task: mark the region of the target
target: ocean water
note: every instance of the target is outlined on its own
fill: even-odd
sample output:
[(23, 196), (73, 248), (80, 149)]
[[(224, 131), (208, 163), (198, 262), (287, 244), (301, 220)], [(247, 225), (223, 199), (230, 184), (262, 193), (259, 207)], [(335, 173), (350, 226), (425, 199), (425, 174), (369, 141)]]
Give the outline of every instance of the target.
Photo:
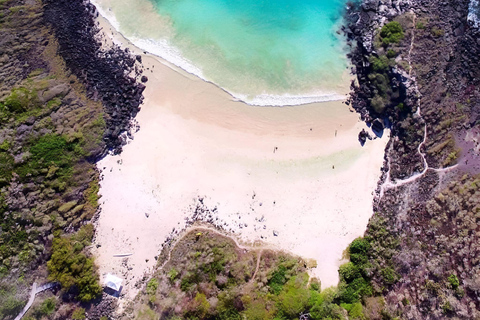
[(119, 31), (136, 45), (171, 62), (192, 73), (223, 88), (237, 98), (255, 105), (291, 105), (316, 101), (341, 99), (348, 90), (349, 74), (345, 40), (339, 31), (347, 0), (114, 0), (95, 0), (97, 6)]

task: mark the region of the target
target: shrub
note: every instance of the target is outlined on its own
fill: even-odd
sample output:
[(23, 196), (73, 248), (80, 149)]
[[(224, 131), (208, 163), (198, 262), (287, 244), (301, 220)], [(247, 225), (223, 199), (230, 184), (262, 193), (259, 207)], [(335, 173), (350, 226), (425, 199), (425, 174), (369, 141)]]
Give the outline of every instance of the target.
[(380, 114), (385, 110), (386, 104), (385, 99), (383, 98), (379, 95), (375, 95), (370, 102), (371, 107), (375, 110), (374, 111)]
[(269, 312), (265, 307), (265, 302), (262, 300), (258, 300), (251, 302), (248, 306), (248, 308), (242, 313), (245, 317), (245, 319), (254, 320), (265, 320), (272, 319), (272, 312)]
[(269, 279), (267, 283), (271, 290), (274, 294), (279, 294), (287, 280), (286, 278), (286, 274), (287, 268), (283, 265), (279, 265), (277, 269), (273, 272)]
[(431, 30), (431, 34), (435, 37), (437, 38), (442, 36), (446, 33), (445, 32), (444, 30), (437, 27), (432, 27)]
[(390, 57), (390, 59), (395, 57), (397, 56), (397, 52), (395, 50), (391, 49), (390, 48), (387, 52), (387, 54), (386, 54), (389, 59)]
[(387, 98), (391, 92), (390, 82), (388, 76), (388, 75), (380, 73), (373, 73), (368, 75), (368, 77), (374, 87), (377, 91), (379, 96), (383, 98)]
[(54, 312), (56, 307), (56, 303), (55, 298), (48, 298), (43, 301), (38, 310), (38, 312), (40, 316), (43, 315), (49, 316), (50, 315)]
[(391, 285), (395, 283), (398, 280), (399, 276), (395, 271), (394, 269), (390, 267), (387, 267), (381, 270), (381, 274), (386, 284)]
[(2, 289), (1, 291), (0, 289), (0, 318), (5, 318), (8, 316), (16, 316), (22, 309), (25, 303), (21, 301), (16, 299), (14, 293), (7, 292)]
[(382, 42), (384, 46), (388, 46), (389, 44), (396, 43), (400, 42), (404, 37), (404, 34), (403, 29), (400, 24), (400, 23), (396, 21), (392, 21), (384, 25), (381, 30), (380, 34)]
[(17, 88), (12, 90), (11, 94), (5, 99), (4, 104), (10, 112), (17, 113), (21, 113), (26, 111), (37, 104), (37, 94), (35, 91), (31, 91), (23, 87), (21, 88)]
[(30, 157), (25, 163), (17, 168), (16, 172), (22, 177), (26, 177), (29, 175), (38, 175), (43, 168), (56, 167), (56, 169), (50, 173), (48, 177), (58, 176), (59, 177), (68, 177), (71, 175), (73, 162), (75, 155), (79, 153), (77, 144), (73, 142), (67, 142), (67, 140), (64, 136), (53, 134), (48, 134), (32, 141), (29, 149)]
[(372, 56), (371, 56), (369, 60), (372, 65), (372, 69), (376, 72), (380, 72), (382, 73), (387, 72), (390, 66), (390, 61), (388, 57), (384, 55), (378, 57)]
[(9, 183), (13, 175), (14, 159), (10, 154), (2, 152), (0, 152), (0, 187), (1, 187)]
[(422, 22), (417, 22), (415, 27), (417, 28), (415, 29), (419, 29), (421, 30), (425, 29), (425, 24)]
[(458, 278), (455, 274), (451, 274), (448, 278), (448, 280), (450, 284), (453, 289), (457, 289), (459, 287), (460, 283)]
[(75, 309), (72, 314), (71, 317), (73, 320), (82, 320), (86, 318), (85, 309), (80, 307), (79, 307)]
[[(297, 317), (300, 313), (306, 311), (308, 303), (310, 299), (310, 293), (311, 291), (307, 289), (305, 284), (298, 278), (303, 275), (299, 275), (291, 278), (287, 283), (284, 289), (279, 295), (277, 301), (277, 308), (280, 314), (285, 317), (289, 319), (293, 319)], [(300, 284), (296, 281), (300, 280)]]
[(152, 278), (148, 283), (146, 288), (147, 294), (151, 295), (155, 295), (158, 288), (159, 283), (157, 279), (156, 278)]
[(366, 239), (359, 237), (352, 242), (349, 247), (348, 250), (350, 256), (350, 260), (352, 263), (359, 264), (364, 264), (368, 262), (368, 253), (371, 248), (370, 244)]
[[(216, 310), (218, 314), (218, 318), (222, 320), (238, 320), (242, 319), (241, 315), (235, 306), (235, 293), (231, 291), (223, 291), (218, 294), (218, 302)], [(247, 319), (251, 319), (248, 316)]]
[(173, 283), (177, 278), (179, 274), (179, 273), (175, 268), (171, 268), (167, 275), (170, 282)]
[(85, 254), (76, 250), (73, 241), (67, 237), (55, 237), (53, 242), (51, 259), (47, 263), (49, 274), (49, 279), (53, 281), (57, 281), (67, 290), (75, 286), (79, 291), (78, 298), (83, 301), (89, 301), (100, 295), (101, 288), (98, 282), (98, 276), (92, 258), (87, 258)]

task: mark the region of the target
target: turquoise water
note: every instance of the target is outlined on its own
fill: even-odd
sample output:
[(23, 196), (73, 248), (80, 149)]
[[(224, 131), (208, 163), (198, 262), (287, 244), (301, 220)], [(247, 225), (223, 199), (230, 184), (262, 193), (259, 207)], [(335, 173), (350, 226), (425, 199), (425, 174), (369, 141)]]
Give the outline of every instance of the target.
[(121, 0), (107, 4), (115, 16), (120, 31), (133, 39), (134, 43), (169, 60), (187, 70), (211, 81), (244, 100), (268, 100), (275, 96), (289, 96), (292, 101), (296, 99), (330, 100), (338, 97), (348, 86), (348, 76), (345, 41), (337, 32), (341, 25), (341, 19), (347, 0), (341, 0)]

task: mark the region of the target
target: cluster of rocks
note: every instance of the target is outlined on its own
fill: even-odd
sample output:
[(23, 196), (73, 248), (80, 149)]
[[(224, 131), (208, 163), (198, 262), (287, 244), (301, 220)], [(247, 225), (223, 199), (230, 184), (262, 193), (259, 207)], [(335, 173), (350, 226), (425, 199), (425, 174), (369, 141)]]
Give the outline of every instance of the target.
[(106, 293), (103, 293), (100, 299), (99, 299), (92, 304), (87, 313), (88, 320), (94, 320), (107, 319), (111, 319), (115, 312), (117, 307), (117, 301), (118, 300)]
[(140, 82), (146, 82), (148, 78), (142, 77), (141, 81), (136, 81), (141, 72), (135, 63), (141, 63), (141, 57), (132, 55), (128, 49), (124, 50), (117, 46), (107, 49), (103, 48), (98, 35), (99, 31), (95, 18), (98, 14), (95, 7), (87, 1), (79, 0), (45, 0), (44, 21), (54, 29), (59, 46), (59, 53), (72, 73), (83, 82), (87, 89), (88, 96), (94, 100), (102, 101), (106, 114), (106, 123), (107, 127), (104, 135), (104, 139), (109, 150), (120, 153), (126, 141), (125, 136), (121, 134), (131, 129), (131, 121), (139, 111), (143, 98), (143, 93), (145, 86)]
[[(346, 34), (348, 41), (352, 46), (352, 50), (349, 57), (354, 67), (354, 71), (358, 80), (358, 86), (352, 81), (352, 88), (353, 92), (350, 97), (348, 102), (360, 115), (364, 122), (371, 123), (378, 118), (382, 120), (390, 117), (389, 122), (394, 122), (393, 114), (390, 114), (388, 106), (382, 114), (377, 113), (370, 105), (370, 100), (374, 94), (374, 88), (371, 87), (368, 75), (372, 72), (369, 57), (377, 54), (375, 50), (374, 43), (375, 35), (378, 29), (383, 26), (385, 22), (408, 11), (414, 7), (411, 0), (384, 1), (376, 0), (366, 0), (358, 4), (352, 4), (348, 7), (347, 14), (347, 26), (343, 29)], [(389, 76), (393, 85), (399, 87), (400, 95), (393, 103), (407, 103), (411, 108), (415, 108), (417, 91), (414, 82), (409, 75), (397, 68), (392, 68), (389, 72)]]

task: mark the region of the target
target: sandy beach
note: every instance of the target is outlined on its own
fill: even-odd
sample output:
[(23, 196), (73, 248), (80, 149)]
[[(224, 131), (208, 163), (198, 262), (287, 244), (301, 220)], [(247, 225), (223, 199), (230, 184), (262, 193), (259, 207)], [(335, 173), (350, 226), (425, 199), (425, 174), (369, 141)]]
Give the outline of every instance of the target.
[[(336, 285), (343, 252), (352, 240), (362, 235), (372, 214), (373, 193), (380, 174), (388, 132), (380, 139), (369, 141), (362, 148), (357, 138), (359, 131), (367, 126), (341, 101), (309, 104), (291, 107), (253, 107), (238, 101), (219, 88), (172, 66), (156, 57), (142, 53), (145, 74), (149, 78), (145, 92), (145, 101), (136, 119), (141, 127), (119, 156), (107, 156), (97, 165), (102, 172), (101, 191), (101, 212), (98, 221), (94, 253), (102, 275), (110, 271), (125, 278), (123, 291), (130, 300), (138, 291), (134, 284), (155, 265), (162, 244), (173, 228), (182, 229), (185, 225), (185, 219), (192, 216), (194, 210), (199, 204), (211, 211), (211, 220), (233, 234), (243, 243), (261, 242), (268, 246), (316, 260), (318, 265), (311, 273), (321, 279), (323, 288)], [(104, 19), (100, 17), (101, 25), (106, 34), (117, 42), (126, 43)], [(127, 259), (113, 256), (124, 253), (132, 253)], [(130, 46), (133, 52), (141, 53), (138, 49)]]

